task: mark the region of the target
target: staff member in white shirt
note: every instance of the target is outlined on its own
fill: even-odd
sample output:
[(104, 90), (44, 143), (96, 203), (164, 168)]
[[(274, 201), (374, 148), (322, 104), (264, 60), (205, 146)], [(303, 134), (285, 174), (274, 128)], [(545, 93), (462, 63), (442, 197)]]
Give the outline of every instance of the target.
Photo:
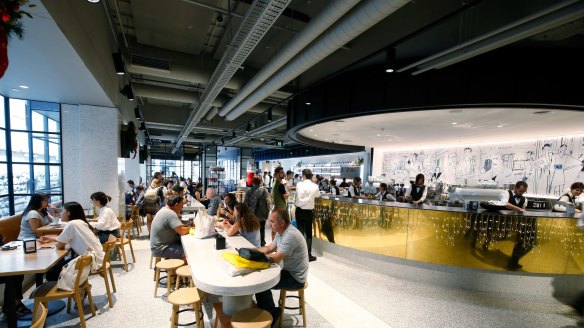
[(296, 187), (296, 191), (297, 193), (295, 205), (296, 205), (295, 215), (299, 231), (305, 235), (308, 251), (309, 261), (314, 261), (317, 259), (311, 253), (312, 235), (313, 213), (315, 198), (320, 197), (320, 192), (318, 187), (312, 180), (313, 175), (310, 169), (304, 169), (302, 172), (303, 181), (298, 183)]
[[(581, 182), (574, 182), (571, 186), (569, 191), (561, 196), (558, 200), (558, 202), (571, 203), (575, 208), (576, 206), (576, 200), (582, 193), (584, 189), (584, 184)], [(567, 210), (565, 204), (554, 204), (553, 211), (556, 212), (566, 212)], [(576, 213), (581, 213), (580, 209), (576, 208), (575, 210)]]
[(102, 192), (96, 192), (91, 195), (92, 204), (98, 211), (98, 217), (89, 220), (90, 225), (97, 230), (97, 234), (101, 243), (103, 244), (108, 241), (110, 234), (119, 239), (119, 229), (121, 225), (116, 215), (111, 208), (105, 206), (111, 199), (111, 197)]
[(348, 197), (353, 198), (365, 198), (365, 196), (361, 194), (361, 190), (362, 180), (359, 176), (353, 178), (353, 184), (349, 186), (348, 191)]
[(405, 196), (406, 200), (410, 201), (411, 199), (412, 204), (419, 204), (423, 203), (426, 198), (427, 194), (427, 189), (425, 185), (425, 178), (423, 174), (418, 174), (416, 177), (415, 182), (413, 183)]

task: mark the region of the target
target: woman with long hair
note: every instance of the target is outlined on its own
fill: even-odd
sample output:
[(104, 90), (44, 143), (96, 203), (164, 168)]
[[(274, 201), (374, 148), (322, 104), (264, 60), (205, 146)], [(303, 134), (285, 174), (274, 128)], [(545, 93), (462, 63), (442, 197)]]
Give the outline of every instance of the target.
[(260, 224), (257, 218), (245, 203), (239, 203), (234, 206), (235, 223), (231, 224), (228, 220), (224, 220), (223, 223), (226, 229), (228, 236), (233, 236), (239, 232), (240, 234), (256, 247), (260, 247)]
[[(63, 209), (61, 213), (61, 217), (62, 221), (67, 223), (59, 236), (43, 236), (39, 238), (39, 243), (44, 243), (56, 241), (56, 249), (64, 249), (68, 243), (76, 255), (82, 255), (88, 250), (94, 251), (96, 256), (95, 258), (99, 268), (103, 265), (104, 253), (100, 241), (94, 234), (90, 225), (86, 219), (84, 210), (80, 204), (76, 202), (68, 202), (63, 205)], [(74, 257), (69, 259), (60, 261), (47, 272), (46, 277), (47, 281), (56, 281), (64, 265), (71, 261)]]
[(196, 188), (195, 186), (194, 198), (198, 201), (200, 202), (204, 200), (204, 196), (202, 194), (202, 187), (203, 187), (201, 183), (197, 183)]
[(110, 234), (119, 239), (119, 229), (121, 225), (116, 215), (112, 209), (106, 206), (109, 201), (111, 201), (111, 197), (102, 192), (96, 192), (91, 195), (92, 204), (98, 211), (97, 216), (89, 220), (91, 226), (97, 230), (97, 234), (101, 243), (105, 243), (109, 238)]
[(19, 232), (18, 240), (31, 239), (35, 239), (40, 236), (36, 230), (40, 227), (47, 225), (52, 218), (48, 213), (47, 208), (49, 205), (49, 196), (44, 194), (33, 194), (26, 208), (22, 214), (20, 233)]
[(411, 187), (408, 192), (405, 196), (406, 200), (414, 204), (419, 204), (423, 203), (426, 198), (427, 194), (427, 189), (425, 185), (425, 179), (424, 175), (420, 173), (416, 176), (415, 181), (411, 185)]

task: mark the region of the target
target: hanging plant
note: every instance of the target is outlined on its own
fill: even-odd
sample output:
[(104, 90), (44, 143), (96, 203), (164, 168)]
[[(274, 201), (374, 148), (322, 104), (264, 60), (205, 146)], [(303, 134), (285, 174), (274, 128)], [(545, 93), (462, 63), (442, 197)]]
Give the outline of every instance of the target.
[(25, 6), (32, 8), (36, 6), (35, 4), (28, 4), (29, 0), (0, 0), (0, 79), (4, 74), (9, 64), (7, 51), (8, 45), (8, 40), (15, 36), (21, 39), (24, 31), (23, 29), (21, 20), (23, 15), (25, 15), (32, 19), (32, 15), (26, 11), (20, 9)]

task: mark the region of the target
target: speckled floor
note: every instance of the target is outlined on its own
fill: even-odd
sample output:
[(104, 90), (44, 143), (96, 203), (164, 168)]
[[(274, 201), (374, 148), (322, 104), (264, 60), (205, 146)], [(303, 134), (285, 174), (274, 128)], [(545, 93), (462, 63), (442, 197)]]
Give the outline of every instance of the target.
[[(497, 295), (442, 288), (402, 280), (341, 264), (329, 258), (321, 257), (315, 262), (311, 262), (309, 274), (309, 287), (306, 292), (307, 304), (307, 326), (318, 328), (347, 327), (393, 327), (580, 327), (584, 326), (578, 317), (567, 307), (551, 297), (538, 299), (519, 296), (501, 298)], [(168, 327), (171, 307), (166, 301), (166, 296), (153, 298), (152, 270), (148, 267), (150, 254), (148, 241), (144, 239), (134, 242), (138, 264), (130, 265), (130, 270), (127, 274), (119, 263), (114, 261), (114, 275), (118, 290), (113, 309), (109, 308), (102, 278), (94, 277), (90, 280), (98, 315), (91, 318), (87, 302), (85, 308), (88, 327)], [(64, 310), (56, 315), (48, 317), (46, 327), (79, 327), (79, 319), (75, 310), (69, 315)], [(205, 317), (204, 322), (206, 327), (211, 327), (214, 319), (212, 303), (220, 298), (212, 295), (204, 306)], [(302, 327), (302, 317), (292, 312), (285, 314), (285, 327)], [(192, 312), (183, 312), (179, 322), (190, 322), (195, 318)], [(19, 321), (19, 327), (28, 327), (31, 321)], [(0, 327), (6, 327), (6, 321), (1, 320)], [(161, 287), (159, 295), (166, 293)], [(274, 291), (275, 298), (279, 295)]]

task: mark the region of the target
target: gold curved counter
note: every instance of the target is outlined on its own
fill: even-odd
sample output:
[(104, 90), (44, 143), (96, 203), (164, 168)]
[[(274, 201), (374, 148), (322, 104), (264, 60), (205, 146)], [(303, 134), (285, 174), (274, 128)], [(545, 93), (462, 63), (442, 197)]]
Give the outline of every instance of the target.
[[(480, 210), (472, 212), (452, 207), (417, 206), (408, 204), (339, 198), (323, 196), (317, 199), (314, 212), (315, 222), (315, 236), (320, 239), (355, 249), (403, 259), (445, 265), (503, 271), (510, 270), (522, 272), (552, 274), (584, 274), (584, 230), (576, 228), (577, 218), (563, 213), (545, 212), (527, 212), (519, 213), (510, 211), (488, 212)], [(520, 267), (512, 265), (512, 256), (519, 260)]]

